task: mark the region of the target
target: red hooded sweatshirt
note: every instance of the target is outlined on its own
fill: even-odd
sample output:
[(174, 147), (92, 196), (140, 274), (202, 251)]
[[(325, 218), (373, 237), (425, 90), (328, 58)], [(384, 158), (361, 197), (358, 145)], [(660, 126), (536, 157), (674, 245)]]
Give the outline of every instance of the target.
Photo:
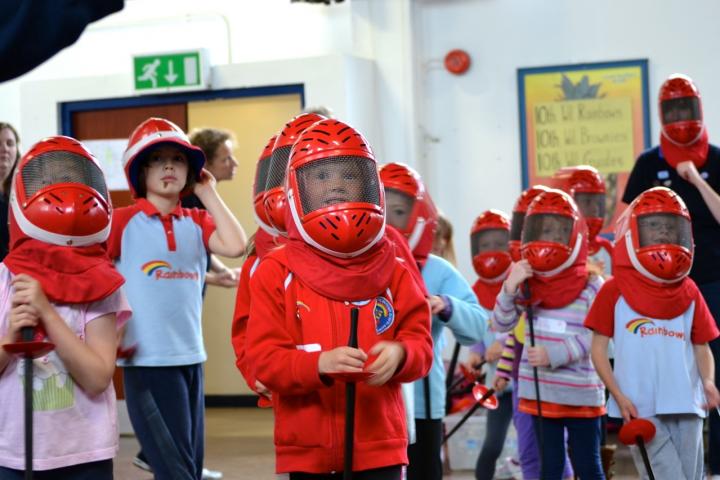
[[(250, 280), (251, 301), (247, 335), (247, 355), (257, 378), (272, 391), (275, 422), (276, 469), (277, 473), (296, 472), (326, 473), (343, 471), (345, 413), (345, 384), (319, 375), (318, 364), (320, 353), (348, 344), (352, 303), (323, 296), (301, 280), (288, 266), (288, 247), (284, 246), (268, 254), (259, 265)], [(390, 382), (378, 387), (357, 382), (353, 466), (355, 471), (407, 464), (407, 432), (400, 383), (413, 381), (426, 375), (432, 363), (432, 342), (429, 329), (430, 315), (428, 304), (405, 265), (393, 257), (394, 264), (387, 288), (359, 308), (358, 347), (367, 353), (379, 340), (402, 342), (407, 356)]]

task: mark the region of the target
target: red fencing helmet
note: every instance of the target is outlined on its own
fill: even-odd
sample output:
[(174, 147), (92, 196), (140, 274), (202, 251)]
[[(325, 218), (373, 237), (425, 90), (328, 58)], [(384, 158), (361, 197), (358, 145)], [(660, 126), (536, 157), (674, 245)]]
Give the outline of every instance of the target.
[(319, 121), (326, 118), (311, 112), (294, 117), (278, 134), (273, 148), (268, 172), (263, 201), (267, 217), (271, 225), (281, 233), (285, 234), (287, 230), (285, 223), (285, 215), (287, 207), (287, 200), (285, 192), (285, 185), (287, 168), (290, 152), (293, 145), (307, 128)]
[(272, 226), (264, 206), (264, 200), (265, 188), (270, 167), (272, 152), (277, 136), (273, 135), (264, 148), (257, 162), (256, 171), (253, 186), (253, 212), (256, 223), (264, 230), (272, 236), (277, 236), (279, 232)]
[(632, 202), (618, 221), (616, 232), (616, 242), (624, 241), (633, 267), (647, 278), (660, 283), (675, 283), (689, 274), (693, 260), (694, 248), (690, 214), (682, 198), (673, 191), (665, 187), (654, 187), (643, 192)]
[(473, 267), (480, 278), (487, 282), (503, 280), (512, 262), (508, 249), (510, 229), (510, 220), (506, 214), (498, 210), (489, 210), (484, 212), (475, 219), (471, 229), (471, 250)]
[(383, 237), (385, 228), (384, 199), (375, 158), (365, 138), (351, 126), (336, 120), (326, 119), (305, 130), (292, 148), (289, 160), (287, 184), (287, 198), (292, 218), (302, 237), (307, 243), (324, 252), (342, 258), (355, 257), (367, 251)]
[(693, 143), (701, 137), (704, 127), (701, 100), (699, 91), (691, 79), (684, 74), (672, 74), (662, 85), (659, 92), (659, 111), (662, 128), (662, 135), (667, 138), (670, 142), (680, 146), (687, 146)]
[(588, 237), (594, 239), (600, 232), (604, 224), (605, 211), (606, 189), (604, 179), (596, 168), (588, 165), (581, 165), (561, 168), (553, 175), (554, 185), (572, 196), (585, 220), (588, 227)]
[(584, 224), (580, 220), (580, 214), (572, 197), (563, 191), (552, 189), (538, 194), (528, 208), (523, 227), (521, 252), (522, 258), (527, 259), (535, 272), (542, 276), (552, 276), (564, 270), (574, 264), (583, 245), (585, 232)]
[[(409, 166), (399, 163), (390, 163), (381, 166), (379, 170), (380, 178), (385, 189), (386, 211), (386, 221), (406, 236), (411, 250), (417, 255), (427, 257), (431, 250), (438, 221), (438, 212), (419, 174)], [(391, 194), (395, 202), (402, 204), (404, 210), (400, 215), (396, 215), (390, 210), (389, 201)]]
[(77, 140), (62, 135), (43, 139), (32, 147), (19, 161), (13, 180), (10, 195), (10, 218), (11, 248), (23, 237), (28, 237), (50, 244), (64, 246), (86, 246), (106, 242), (110, 231), (111, 205), (104, 175), (94, 156)]
[(509, 247), (509, 252), (513, 261), (515, 262), (521, 259), (520, 249), (521, 245), (521, 237), (525, 216), (528, 208), (533, 199), (542, 192), (549, 190), (549, 188), (543, 185), (535, 185), (523, 191), (517, 200), (513, 208), (512, 213)]

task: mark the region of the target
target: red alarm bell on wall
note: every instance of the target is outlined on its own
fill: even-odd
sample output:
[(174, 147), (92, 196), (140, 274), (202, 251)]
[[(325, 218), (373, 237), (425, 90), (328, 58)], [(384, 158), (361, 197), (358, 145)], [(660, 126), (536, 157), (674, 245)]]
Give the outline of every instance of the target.
[(448, 71), (456, 75), (460, 75), (464, 73), (469, 69), (471, 62), (469, 54), (465, 51), (460, 49), (454, 49), (447, 53), (444, 60), (444, 65)]

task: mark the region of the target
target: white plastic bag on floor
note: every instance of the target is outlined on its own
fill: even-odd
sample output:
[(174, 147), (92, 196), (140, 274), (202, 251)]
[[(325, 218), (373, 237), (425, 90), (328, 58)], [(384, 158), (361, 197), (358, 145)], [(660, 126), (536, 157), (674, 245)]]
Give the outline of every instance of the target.
[[(463, 425), (448, 441), (447, 445), (449, 465), (451, 470), (474, 470), (481, 449), (485, 438), (486, 426), (486, 410), (480, 409), (466, 421)], [(496, 479), (522, 478), (515, 473), (520, 469), (513, 470), (510, 465), (517, 457), (517, 435), (512, 422), (508, 430), (503, 450), (496, 464)], [(446, 416), (444, 420), (445, 432), (450, 432), (460, 420), (466, 412)]]
[(522, 470), (518, 459), (510, 456), (504, 458), (501, 456), (496, 465), (495, 478), (497, 480), (503, 480), (522, 479)]

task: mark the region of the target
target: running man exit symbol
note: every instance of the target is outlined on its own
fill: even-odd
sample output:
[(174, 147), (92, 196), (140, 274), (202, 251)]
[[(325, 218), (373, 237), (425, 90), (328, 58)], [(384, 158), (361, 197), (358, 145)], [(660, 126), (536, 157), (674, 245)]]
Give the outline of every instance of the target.
[(203, 71), (203, 64), (201, 52), (194, 52), (152, 55), (134, 57), (134, 82), (135, 90), (141, 92), (148, 91), (203, 88), (207, 85), (207, 76)]

